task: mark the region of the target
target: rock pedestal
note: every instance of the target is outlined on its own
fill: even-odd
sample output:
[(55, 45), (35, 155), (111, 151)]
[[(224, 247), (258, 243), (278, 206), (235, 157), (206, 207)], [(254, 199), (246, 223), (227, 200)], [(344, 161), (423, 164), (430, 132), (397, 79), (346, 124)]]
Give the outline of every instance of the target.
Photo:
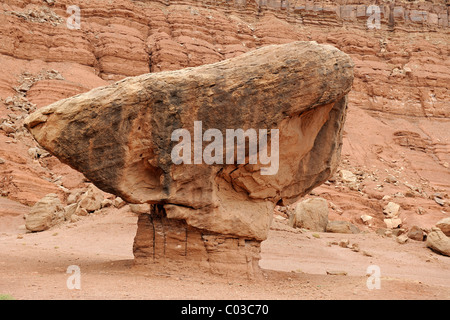
[(134, 257), (137, 264), (160, 264), (181, 263), (189, 266), (222, 274), (242, 275), (250, 277), (257, 277), (261, 274), (258, 264), (260, 257), (260, 241), (253, 240), (240, 237), (223, 235), (203, 230), (189, 226), (184, 220), (168, 219), (163, 206), (157, 204), (151, 205), (149, 214), (140, 214), (138, 220), (138, 226), (133, 246)]

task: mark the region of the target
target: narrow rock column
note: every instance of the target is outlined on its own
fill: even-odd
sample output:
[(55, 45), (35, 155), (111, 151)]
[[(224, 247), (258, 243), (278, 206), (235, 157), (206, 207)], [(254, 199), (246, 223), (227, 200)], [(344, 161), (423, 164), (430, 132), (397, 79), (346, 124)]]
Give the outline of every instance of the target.
[(259, 266), (261, 241), (228, 235), (214, 233), (187, 225), (186, 221), (167, 218), (163, 204), (155, 204), (150, 206), (150, 213), (139, 214), (137, 232), (134, 240), (133, 249), (136, 265), (157, 264), (169, 265), (175, 263), (180, 263), (184, 266), (190, 266), (221, 274), (241, 275), (250, 278), (261, 276), (261, 270)]

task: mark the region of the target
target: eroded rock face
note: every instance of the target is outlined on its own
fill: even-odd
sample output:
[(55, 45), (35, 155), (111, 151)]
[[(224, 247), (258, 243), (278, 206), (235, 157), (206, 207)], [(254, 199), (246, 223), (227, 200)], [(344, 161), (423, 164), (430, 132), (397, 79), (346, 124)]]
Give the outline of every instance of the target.
[[(268, 46), (225, 61), (193, 68), (144, 75), (127, 79), (57, 102), (34, 113), (26, 121), (26, 126), (41, 145), (61, 160), (81, 172), (102, 190), (115, 194), (132, 203), (150, 203), (159, 207), (150, 212), (150, 221), (176, 220), (185, 229), (193, 228), (206, 245), (205, 239), (212, 234), (231, 239), (243, 239), (259, 242), (266, 239), (275, 203), (290, 204), (327, 179), (336, 169), (339, 159), (346, 108), (346, 95), (351, 89), (353, 78), (353, 63), (347, 55), (329, 45), (320, 45), (314, 42), (294, 42), (289, 44)], [(264, 163), (250, 164), (251, 150), (247, 150), (244, 164), (199, 163), (195, 164), (173, 164), (172, 150), (179, 142), (171, 140), (174, 130), (185, 129), (195, 136), (194, 121), (201, 121), (203, 134), (209, 129), (217, 129), (225, 138), (227, 129), (279, 130), (279, 163), (275, 174), (263, 175)], [(148, 217), (140, 219), (137, 239), (141, 238), (140, 233), (155, 229), (155, 224), (148, 228)], [(266, 151), (273, 152), (275, 139), (269, 138)], [(134, 247), (136, 252), (142, 251), (138, 239)], [(195, 159), (195, 146), (191, 147), (191, 159)], [(164, 234), (174, 228), (164, 228)], [(222, 151), (226, 154), (225, 142)], [(203, 141), (203, 148), (209, 144)]]

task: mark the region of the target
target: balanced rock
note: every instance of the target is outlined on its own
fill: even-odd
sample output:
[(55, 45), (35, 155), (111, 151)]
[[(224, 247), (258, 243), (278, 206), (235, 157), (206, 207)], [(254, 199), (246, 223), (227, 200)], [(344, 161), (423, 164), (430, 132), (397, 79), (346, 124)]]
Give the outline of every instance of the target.
[(53, 194), (48, 194), (36, 203), (30, 210), (29, 214), (25, 215), (25, 225), (27, 230), (33, 232), (37, 232), (46, 230), (60, 222), (64, 220), (64, 208), (61, 203), (57, 195), (52, 193)]
[[(206, 261), (211, 268), (223, 266), (228, 263), (232, 269), (257, 270), (259, 255), (259, 245), (267, 236), (276, 203), (284, 205), (292, 204), (333, 175), (339, 163), (348, 94), (353, 83), (353, 63), (348, 55), (329, 45), (320, 45), (314, 42), (293, 42), (288, 44), (267, 46), (218, 63), (127, 78), (116, 83), (54, 103), (35, 112), (26, 119), (25, 125), (42, 147), (83, 174), (100, 189), (120, 197), (129, 203), (150, 203), (150, 213), (140, 215), (134, 249), (136, 260), (149, 261), (166, 259)], [(165, 235), (152, 237), (159, 232)]]

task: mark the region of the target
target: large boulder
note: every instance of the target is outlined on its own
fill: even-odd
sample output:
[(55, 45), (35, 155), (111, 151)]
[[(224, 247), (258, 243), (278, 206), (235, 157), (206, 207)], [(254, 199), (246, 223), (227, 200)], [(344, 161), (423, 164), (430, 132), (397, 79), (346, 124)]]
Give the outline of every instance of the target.
[(450, 217), (448, 217), (440, 220), (436, 223), (436, 227), (438, 227), (445, 235), (450, 237)]
[(37, 232), (46, 230), (59, 223), (60, 222), (64, 221), (65, 213), (64, 208), (60, 201), (57, 194), (52, 193), (45, 196), (40, 200), (31, 208), (29, 213), (25, 217), (25, 225), (27, 230), (31, 232)]
[[(78, 170), (103, 191), (115, 194), (129, 203), (150, 203), (153, 209), (138, 222), (138, 232), (135, 244), (135, 257), (155, 257), (155, 244), (148, 245), (148, 251), (140, 250), (140, 232), (153, 233), (155, 224), (173, 225), (173, 229), (164, 227), (162, 232), (166, 233), (183, 228), (198, 235), (197, 240), (211, 248), (203, 257), (223, 252), (214, 248), (225, 242), (217, 239), (242, 239), (229, 246), (249, 257), (244, 261), (258, 259), (258, 243), (266, 239), (274, 207), (277, 203), (285, 205), (291, 204), (329, 178), (335, 171), (339, 162), (347, 103), (347, 94), (351, 89), (353, 78), (353, 63), (348, 55), (329, 45), (320, 45), (314, 42), (295, 42), (287, 44), (267, 46), (218, 63), (180, 70), (137, 76), (60, 101), (39, 110), (27, 118), (25, 124), (41, 146), (64, 162)], [(250, 142), (235, 142), (229, 133), (239, 133), (238, 129), (245, 130)], [(188, 245), (181, 253), (172, 255), (176, 259), (190, 255), (190, 250)], [(189, 242), (190, 238), (177, 236), (181, 241)], [(255, 247), (246, 245), (244, 240), (255, 243)], [(164, 250), (165, 256), (170, 258), (170, 250)]]
[(450, 256), (450, 238), (445, 235), (439, 228), (433, 226), (432, 231), (428, 233), (426, 243), (427, 247), (438, 253), (443, 255)]
[(328, 216), (329, 212), (328, 203), (325, 199), (321, 198), (312, 198), (304, 200), (296, 205), (293, 213), (290, 218), (290, 224), (294, 227), (307, 229), (313, 231), (321, 232), (325, 232), (327, 228), (328, 220)]

